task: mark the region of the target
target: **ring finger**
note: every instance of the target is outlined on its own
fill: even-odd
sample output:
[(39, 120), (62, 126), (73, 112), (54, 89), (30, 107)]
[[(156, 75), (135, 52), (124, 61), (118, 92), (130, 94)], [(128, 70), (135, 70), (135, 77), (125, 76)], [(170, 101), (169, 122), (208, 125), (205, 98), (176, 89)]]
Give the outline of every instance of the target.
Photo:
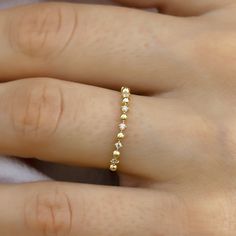
[[(91, 167), (107, 168), (114, 149), (115, 137), (120, 119), (120, 93), (111, 90), (70, 82), (52, 79), (35, 78), (3, 83), (0, 87), (0, 128), (1, 134), (0, 149), (1, 153), (26, 157), (35, 157), (44, 160)], [(195, 114), (188, 111), (180, 103), (173, 99), (132, 95), (127, 123), (128, 124), (121, 154), (121, 162), (119, 167), (122, 172), (150, 178), (164, 178), (168, 175), (173, 174), (173, 168), (181, 170), (185, 164), (182, 146), (188, 138), (194, 124), (198, 131), (204, 129), (204, 125), (196, 126), (200, 119)]]

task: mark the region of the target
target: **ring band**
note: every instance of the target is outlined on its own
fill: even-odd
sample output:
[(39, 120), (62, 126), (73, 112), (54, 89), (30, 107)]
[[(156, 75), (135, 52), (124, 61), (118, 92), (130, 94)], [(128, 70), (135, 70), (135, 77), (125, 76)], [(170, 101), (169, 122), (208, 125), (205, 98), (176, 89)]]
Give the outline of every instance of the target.
[(130, 89), (126, 87), (122, 87), (121, 90), (121, 117), (120, 115), (121, 122), (119, 125), (119, 132), (116, 137), (115, 149), (113, 152), (113, 157), (110, 162), (110, 169), (112, 172), (116, 172), (118, 169), (118, 165), (120, 161), (120, 154), (121, 156), (120, 150), (123, 146), (122, 141), (124, 139), (125, 135), (124, 133), (127, 127), (126, 122), (128, 116), (127, 114), (129, 110), (130, 94), (131, 96)]

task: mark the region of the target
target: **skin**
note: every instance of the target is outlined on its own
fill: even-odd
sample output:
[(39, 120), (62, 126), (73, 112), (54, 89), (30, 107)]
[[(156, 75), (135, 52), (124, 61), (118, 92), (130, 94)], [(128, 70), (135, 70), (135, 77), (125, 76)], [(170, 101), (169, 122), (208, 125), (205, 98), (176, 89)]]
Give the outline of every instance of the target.
[(236, 3), (232, 0), (132, 0), (122, 0), (123, 4), (136, 7), (160, 7), (161, 13), (153, 13), (122, 7), (116, 7), (57, 3), (28, 6), (0, 12), (0, 78), (2, 82), (0, 86), (0, 152), (4, 154), (35, 158), (48, 161), (88, 167), (108, 168), (120, 113), (120, 87), (125, 85), (132, 89), (128, 126), (119, 168), (121, 180), (121, 187), (108, 187), (56, 182), (46, 182), (17, 185), (0, 185), (0, 235), (7, 236), (23, 235), (28, 236), (92, 236), (129, 235), (144, 236), (234, 236), (236, 232), (236, 96), (236, 31)]

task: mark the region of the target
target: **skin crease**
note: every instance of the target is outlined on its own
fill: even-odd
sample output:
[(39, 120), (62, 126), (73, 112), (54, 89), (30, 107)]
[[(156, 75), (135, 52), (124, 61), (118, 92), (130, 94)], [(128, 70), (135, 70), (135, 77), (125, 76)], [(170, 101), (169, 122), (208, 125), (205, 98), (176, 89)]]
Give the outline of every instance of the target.
[(33, 157), (54, 162), (90, 167), (107, 168), (119, 119), (120, 94), (118, 91), (122, 85), (129, 86), (132, 90), (127, 133), (119, 167), (121, 180), (121, 187), (109, 187), (57, 182), (45, 182), (20, 185), (0, 185), (0, 235), (7, 236), (23, 235), (28, 236), (65, 236), (85, 235), (120, 236), (133, 234), (139, 236), (234, 236), (236, 232), (236, 121), (236, 42), (236, 5), (234, 1), (218, 0), (187, 1), (181, 0), (144, 1), (122, 0), (122, 3), (134, 7), (160, 7), (162, 14), (148, 12), (120, 7), (115, 7), (57, 3), (28, 6), (0, 12), (0, 72), (0, 128), (1, 132), (0, 151), (3, 154), (20, 156), (24, 158)]

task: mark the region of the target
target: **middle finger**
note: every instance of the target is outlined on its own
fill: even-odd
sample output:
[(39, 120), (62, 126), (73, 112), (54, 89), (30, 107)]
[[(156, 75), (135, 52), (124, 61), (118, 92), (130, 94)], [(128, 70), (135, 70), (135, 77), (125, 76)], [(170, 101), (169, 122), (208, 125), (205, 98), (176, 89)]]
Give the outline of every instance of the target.
[(125, 84), (137, 92), (148, 93), (153, 93), (159, 90), (168, 90), (178, 84), (187, 76), (186, 65), (180, 57), (178, 52), (180, 43), (186, 45), (185, 41), (192, 35), (189, 31), (194, 27), (185, 19), (137, 10), (112, 6), (93, 6), (77, 4), (53, 3), (55, 4), (43, 4), (18, 8), (12, 10), (0, 11), (0, 47), (1, 51), (0, 60), (1, 80), (31, 77), (52, 77), (114, 89), (118, 89), (121, 84)]

